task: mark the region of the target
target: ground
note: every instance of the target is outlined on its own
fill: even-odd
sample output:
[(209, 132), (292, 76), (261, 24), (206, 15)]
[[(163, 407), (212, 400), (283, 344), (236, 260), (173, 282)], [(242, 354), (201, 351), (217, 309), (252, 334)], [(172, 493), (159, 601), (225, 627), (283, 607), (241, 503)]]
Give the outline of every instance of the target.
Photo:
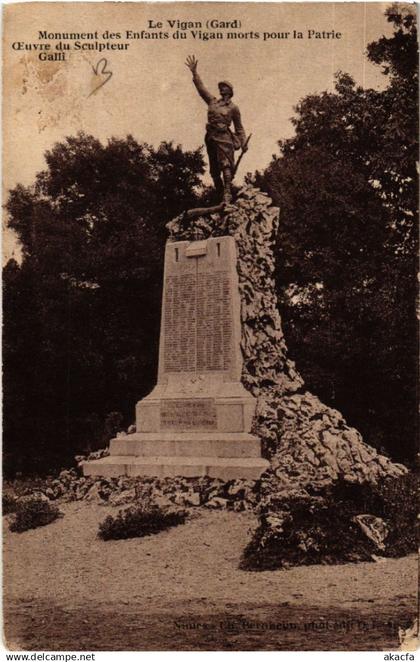
[(394, 650), (398, 648), (398, 627), (408, 627), (416, 615), (416, 595), (417, 569), (415, 556), (339, 566), (309, 566), (268, 572), (245, 572), (238, 569), (238, 562), (256, 521), (252, 514), (197, 509), (186, 524), (147, 538), (104, 542), (97, 537), (98, 524), (109, 512), (116, 513), (115, 508), (83, 502), (60, 504), (65, 517), (45, 527), (19, 534), (4, 530), (4, 613), (6, 646), (16, 650), (358, 650)]

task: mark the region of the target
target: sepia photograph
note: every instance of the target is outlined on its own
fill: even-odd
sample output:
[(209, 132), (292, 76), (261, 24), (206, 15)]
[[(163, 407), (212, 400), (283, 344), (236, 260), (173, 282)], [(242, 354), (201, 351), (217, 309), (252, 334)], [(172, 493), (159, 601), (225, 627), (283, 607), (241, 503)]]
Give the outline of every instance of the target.
[(3, 363), (2, 532), (3, 644), (7, 651), (79, 651), (78, 660), (94, 660), (94, 651), (384, 651), (384, 659), (413, 660), (418, 644), (418, 539), (419, 465), (417, 402), (418, 358), (418, 45), (416, 5), (406, 2), (40, 2), (3, 4), (2, 66), (3, 150)]

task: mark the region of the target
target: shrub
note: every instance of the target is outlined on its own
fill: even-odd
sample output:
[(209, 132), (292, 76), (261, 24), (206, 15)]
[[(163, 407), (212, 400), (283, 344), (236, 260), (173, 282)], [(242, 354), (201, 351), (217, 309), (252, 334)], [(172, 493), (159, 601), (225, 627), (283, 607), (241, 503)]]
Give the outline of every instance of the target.
[(56, 506), (49, 503), (48, 501), (34, 497), (26, 500), (17, 502), (16, 514), (14, 520), (9, 524), (10, 531), (16, 532), (20, 532), (46, 525), (52, 522), (63, 515)]
[(396, 479), (387, 479), (374, 489), (377, 505), (373, 514), (384, 519), (390, 528), (386, 541), (386, 556), (399, 557), (417, 551), (418, 541), (418, 520), (419, 488), (419, 477), (417, 473), (409, 473)]
[(4, 493), (2, 497), (2, 514), (7, 515), (16, 512), (18, 502), (15, 496), (9, 493)]
[[(247, 570), (269, 570), (299, 565), (343, 563), (355, 561), (371, 561), (374, 554), (391, 557), (399, 557), (417, 550), (417, 523), (418, 477), (414, 474), (408, 474), (397, 478), (388, 478), (378, 485), (349, 483), (341, 479), (321, 492), (290, 500), (284, 498), (277, 501), (275, 510), (261, 512), (260, 524), (243, 553), (240, 568)], [(361, 514), (370, 514), (383, 520), (389, 532), (384, 539), (384, 549), (379, 550), (373, 541), (365, 535), (353, 518)]]
[(185, 522), (187, 515), (186, 511), (166, 511), (156, 506), (149, 505), (146, 507), (136, 507), (130, 508), (124, 511), (119, 511), (115, 518), (109, 515), (105, 519), (99, 526), (98, 536), (104, 540), (116, 539), (124, 539), (152, 535)]

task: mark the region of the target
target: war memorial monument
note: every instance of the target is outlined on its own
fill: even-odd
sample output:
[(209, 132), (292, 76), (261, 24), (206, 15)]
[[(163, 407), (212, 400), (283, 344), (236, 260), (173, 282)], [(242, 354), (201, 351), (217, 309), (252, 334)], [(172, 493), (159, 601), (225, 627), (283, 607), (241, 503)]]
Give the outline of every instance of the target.
[[(282, 329), (275, 287), (273, 247), (279, 222), (279, 211), (268, 196), (255, 187), (245, 186), (232, 198), (232, 184), (239, 162), (249, 146), (238, 107), (232, 103), (233, 85), (226, 80), (219, 83), (220, 99), (207, 90), (197, 72), (197, 60), (191, 55), (185, 63), (192, 73), (194, 86), (209, 108), (205, 139), (218, 205), (186, 211), (168, 224), (169, 238), (166, 246), (157, 384), (151, 393), (136, 405), (136, 432), (111, 439), (108, 457), (84, 462), (83, 471), (86, 476), (208, 476), (228, 481), (239, 478), (255, 480), (264, 475), (268, 493), (299, 493), (309, 485), (322, 487), (341, 476), (348, 481), (375, 481), (384, 476), (399, 476), (407, 470), (364, 443), (359, 432), (347, 425), (340, 412), (325, 405), (313, 394), (309, 393), (288, 354)], [(235, 164), (234, 150), (242, 150)]]

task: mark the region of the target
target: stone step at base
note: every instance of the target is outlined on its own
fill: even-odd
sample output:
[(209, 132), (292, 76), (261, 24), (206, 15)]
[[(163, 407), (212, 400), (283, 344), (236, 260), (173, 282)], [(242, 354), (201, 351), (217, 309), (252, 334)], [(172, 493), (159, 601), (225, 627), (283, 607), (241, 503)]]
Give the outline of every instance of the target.
[(244, 458), (261, 457), (261, 444), (258, 438), (248, 433), (185, 433), (137, 433), (112, 439), (110, 445), (110, 456), (128, 456), (151, 457), (161, 456), (170, 457), (201, 457)]
[(267, 460), (260, 458), (226, 458), (204, 457), (170, 457), (160, 456), (152, 457), (118, 456), (110, 456), (97, 460), (83, 462), (83, 472), (85, 476), (100, 476), (107, 477), (130, 476), (180, 477), (191, 477), (208, 476), (224, 480), (243, 479), (257, 480), (269, 465)]

